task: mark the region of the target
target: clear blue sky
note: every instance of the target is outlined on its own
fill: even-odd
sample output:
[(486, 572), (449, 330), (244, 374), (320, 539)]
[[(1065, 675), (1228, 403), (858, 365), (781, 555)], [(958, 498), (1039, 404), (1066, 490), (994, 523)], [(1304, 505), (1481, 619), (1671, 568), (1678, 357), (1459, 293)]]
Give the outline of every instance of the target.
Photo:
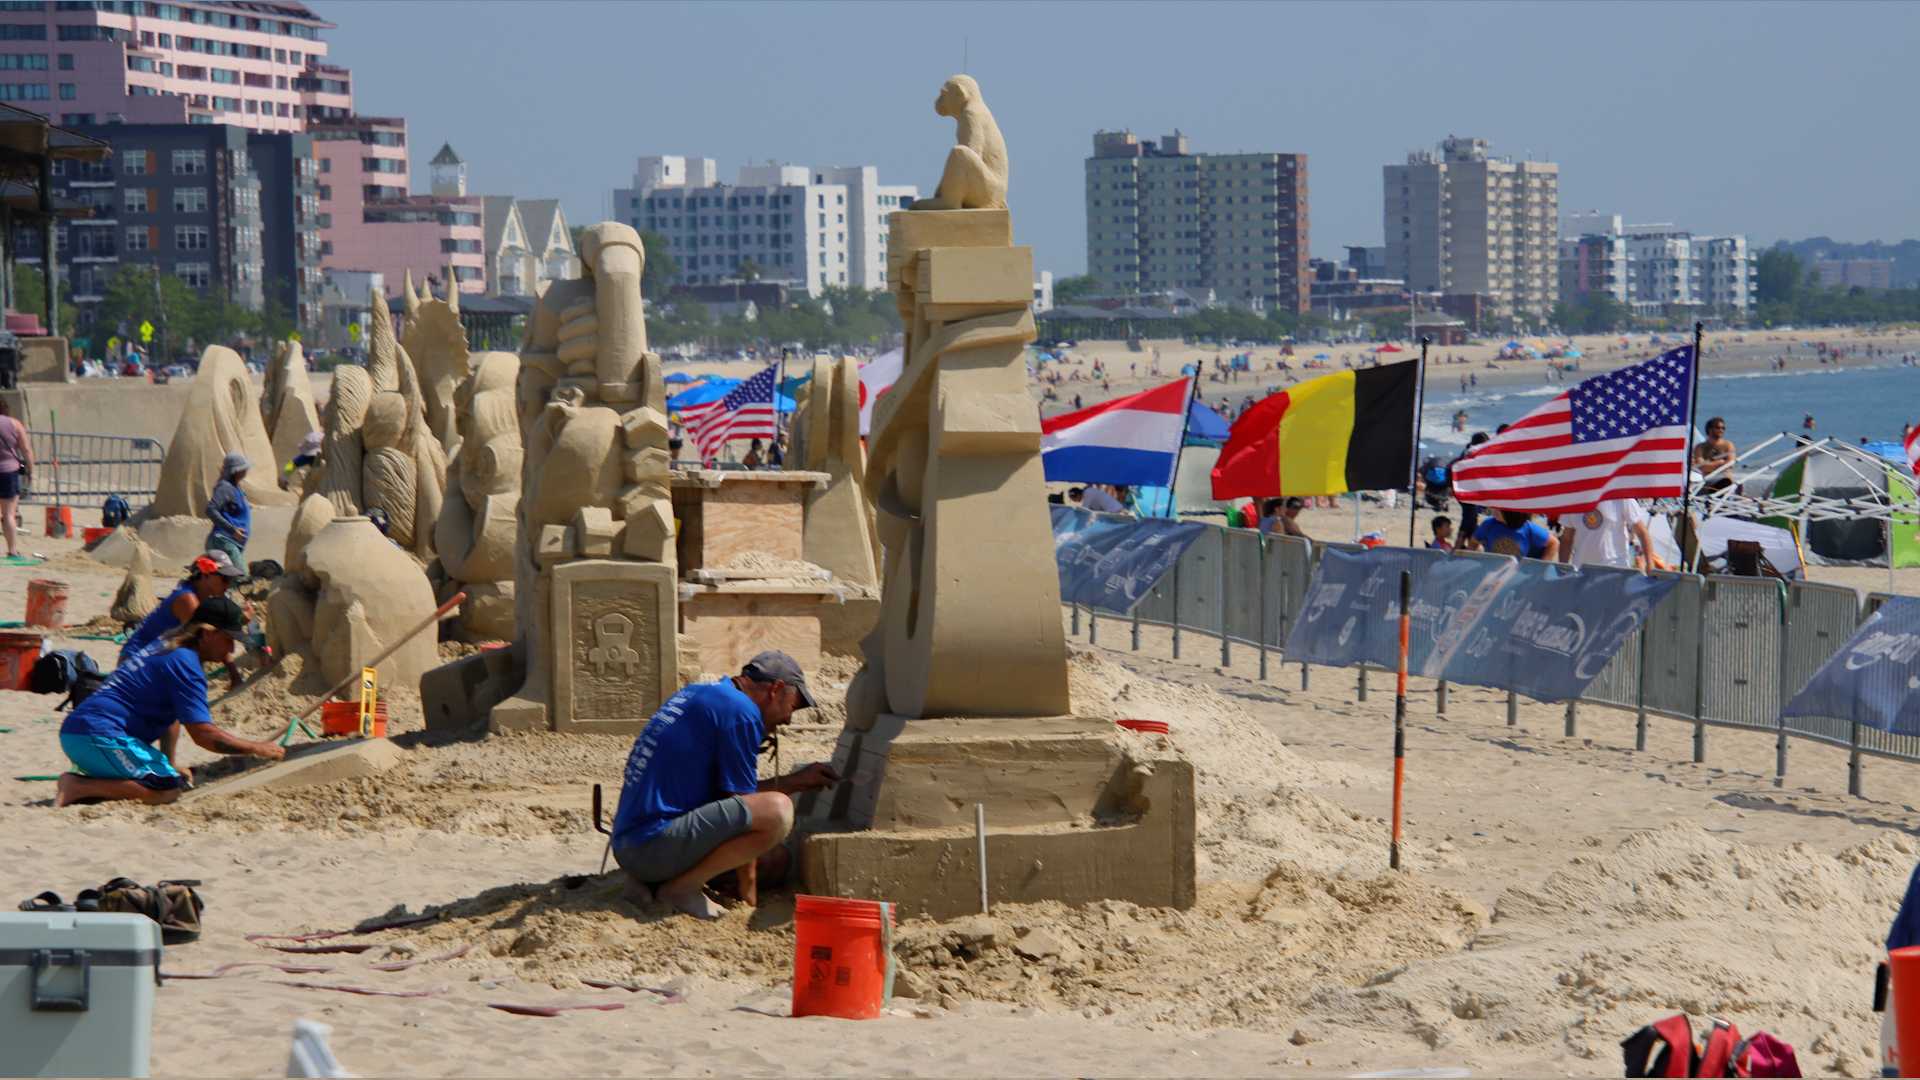
[(939, 82), (962, 67), (979, 80), (1009, 142), (1016, 237), (1035, 246), (1038, 265), (1063, 276), (1084, 269), (1083, 163), (1095, 128), (1188, 132), (1194, 149), (1308, 153), (1313, 252), (1337, 257), (1345, 243), (1381, 243), (1381, 166), (1452, 133), (1490, 138), (1496, 152), (1560, 162), (1562, 211), (1594, 208), (1710, 232), (1745, 232), (1758, 243), (1823, 234), (1846, 240), (1920, 237), (1920, 141), (1912, 136), (1920, 5), (1892, 3), (1398, 3), (645, 4), (507, 0), (474, 3), (313, 0), (315, 10), (341, 27), (328, 35), (334, 60), (353, 68), (360, 112), (408, 118), (417, 188), (442, 140), (454, 143), (480, 193), (561, 198), (575, 225), (608, 216), (611, 188), (627, 184), (637, 155), (671, 153), (716, 157), (725, 180), (746, 160), (878, 165), (883, 181), (934, 186), (953, 127), (931, 112)]

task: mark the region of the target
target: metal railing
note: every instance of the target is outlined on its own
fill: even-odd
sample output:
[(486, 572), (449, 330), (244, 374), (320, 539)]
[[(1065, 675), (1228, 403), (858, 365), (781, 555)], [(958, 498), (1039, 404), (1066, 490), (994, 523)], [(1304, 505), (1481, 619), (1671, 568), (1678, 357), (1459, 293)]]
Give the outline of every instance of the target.
[(136, 512), (155, 497), (165, 448), (155, 440), (137, 437), (31, 431), (30, 436), (35, 467), (23, 502), (100, 507), (109, 495), (120, 494)]
[[(1635, 712), (1637, 749), (1646, 749), (1648, 718), (1669, 718), (1694, 725), (1693, 760), (1706, 761), (1709, 727), (1771, 731), (1777, 734), (1775, 783), (1785, 782), (1790, 739), (1804, 739), (1849, 749), (1849, 792), (1861, 795), (1861, 762), (1866, 755), (1920, 762), (1920, 737), (1889, 734), (1843, 718), (1781, 718), (1781, 709), (1889, 595), (1871, 592), (1863, 602), (1851, 588), (1812, 582), (1658, 572), (1676, 584), (1567, 712), (1567, 734), (1573, 735), (1580, 703)], [(1285, 658), (1283, 646), (1308, 592), (1313, 572), (1324, 550), (1362, 551), (1357, 544), (1321, 543), (1211, 525), (1126, 619), (1073, 607), (1072, 628), (1097, 644), (1103, 621), (1111, 633), (1128, 626), (1132, 651), (1141, 649), (1141, 626), (1170, 629), (1173, 655), (1217, 644), (1220, 665), (1230, 665), (1235, 646), (1257, 651), (1260, 679), (1268, 679)], [(1508, 723), (1517, 723), (1518, 694), (1508, 690)], [(1369, 666), (1356, 665), (1360, 697), (1365, 698)], [(1507, 556), (1460, 552), (1449, 557), (1506, 560)], [(1634, 571), (1599, 566), (1580, 573), (1622, 574)], [(1447, 687), (1440, 683), (1435, 708), (1444, 715)], [(1309, 664), (1301, 662), (1301, 686), (1310, 684)]]

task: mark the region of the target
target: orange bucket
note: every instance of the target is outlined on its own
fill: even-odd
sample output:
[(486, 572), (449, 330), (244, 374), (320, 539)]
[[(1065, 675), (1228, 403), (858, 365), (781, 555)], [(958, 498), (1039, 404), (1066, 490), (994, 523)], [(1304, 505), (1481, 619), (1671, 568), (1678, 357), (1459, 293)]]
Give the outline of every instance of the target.
[(68, 586), (66, 582), (52, 579), (33, 579), (28, 583), (25, 621), (27, 625), (58, 629), (65, 626), (66, 607), (68, 596)]
[(50, 506), (46, 508), (45, 525), (45, 535), (51, 537), (71, 537), (74, 532), (72, 507), (64, 506)]
[(849, 1019), (875, 1019), (891, 995), (893, 972), (891, 948), (893, 905), (887, 902), (801, 895), (795, 898), (794, 920), (796, 939), (792, 1007), (793, 1017), (821, 1015)]
[(117, 527), (107, 526), (88, 526), (82, 528), (82, 537), (84, 545), (90, 548), (99, 541), (115, 532)]
[(11, 690), (28, 690), (31, 671), (41, 652), (43, 638), (39, 634), (23, 632), (0, 632), (0, 689)]
[[(356, 736), (360, 735), (359, 705), (358, 701), (327, 701), (322, 708), (322, 734), (328, 736)], [(373, 738), (386, 738), (388, 723), (388, 707), (386, 701), (377, 701), (373, 726)]]
[(1896, 1041), (1902, 1072), (1911, 1071), (1911, 1059), (1920, 1055), (1914, 1048), (1920, 1046), (1920, 947), (1910, 946), (1892, 950), (1888, 960), (1891, 976), (1891, 1006), (1894, 1010)]

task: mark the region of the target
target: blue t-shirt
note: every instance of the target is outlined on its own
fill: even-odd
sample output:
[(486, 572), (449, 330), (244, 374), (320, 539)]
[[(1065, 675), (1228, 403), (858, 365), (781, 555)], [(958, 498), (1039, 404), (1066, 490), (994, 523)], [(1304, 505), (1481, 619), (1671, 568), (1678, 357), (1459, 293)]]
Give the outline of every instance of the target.
[(757, 757), (764, 732), (758, 706), (728, 680), (691, 685), (679, 691), (656, 712), (636, 740), (625, 769), (622, 792), (614, 818), (613, 846), (627, 848), (658, 836), (672, 819), (728, 796), (753, 793), (758, 787)]
[(190, 585), (182, 583), (163, 599), (134, 630), (120, 650), (120, 661), (124, 662), (158, 639), (163, 634), (178, 627), (180, 623), (172, 610), (172, 603), (183, 594), (193, 592)]
[(240, 487), (229, 480), (223, 479), (216, 484), (206, 509), (215, 533), (238, 542), (242, 540), (237, 531), (244, 530), (251, 535), (251, 513), (249, 501)]
[(1482, 520), (1475, 530), (1474, 539), (1488, 552), (1519, 557), (1540, 558), (1552, 536), (1546, 527), (1537, 521), (1530, 519), (1518, 529), (1510, 527), (1497, 515)]
[(185, 724), (211, 723), (207, 697), (207, 684), (198, 653), (190, 645), (172, 648), (151, 645), (117, 668), (96, 691), (71, 710), (61, 727), (61, 734), (128, 736), (146, 743), (156, 743), (175, 721)]

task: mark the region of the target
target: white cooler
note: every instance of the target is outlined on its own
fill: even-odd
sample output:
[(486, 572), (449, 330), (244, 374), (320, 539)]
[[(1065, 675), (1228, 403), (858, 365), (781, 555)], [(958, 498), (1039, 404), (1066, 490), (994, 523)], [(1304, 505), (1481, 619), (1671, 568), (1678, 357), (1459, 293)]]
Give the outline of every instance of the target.
[(148, 1076), (153, 1014), (162, 950), (160, 926), (143, 915), (125, 913), (0, 912), (0, 1077), (65, 1076), (140, 1077)]

